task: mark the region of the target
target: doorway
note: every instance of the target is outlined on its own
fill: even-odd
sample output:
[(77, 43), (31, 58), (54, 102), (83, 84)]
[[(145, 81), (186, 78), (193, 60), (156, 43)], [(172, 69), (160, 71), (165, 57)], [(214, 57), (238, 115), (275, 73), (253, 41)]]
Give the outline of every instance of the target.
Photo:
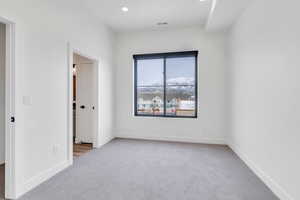
[(14, 132), (15, 124), (15, 94), (14, 96), (15, 88), (15, 76), (14, 72), (15, 66), (14, 67), (15, 60), (14, 53), (15, 49), (14, 45), (15, 37), (14, 29), (15, 31), (15, 24), (1, 17), (0, 18), (0, 199), (9, 198), (7, 199), (12, 199), (16, 198), (16, 194), (15, 165), (15, 136)]
[(74, 158), (79, 157), (92, 150), (96, 146), (97, 132), (98, 123), (97, 116), (98, 85), (97, 76), (97, 62), (94, 60), (79, 54), (80, 53), (73, 53), (72, 84), (73, 89), (72, 102), (72, 115), (73, 129), (72, 133), (73, 147), (73, 154)]
[(6, 25), (2, 23), (0, 23), (0, 199), (4, 199), (5, 195), (5, 95), (5, 79), (6, 81), (5, 72), (5, 65), (6, 45)]

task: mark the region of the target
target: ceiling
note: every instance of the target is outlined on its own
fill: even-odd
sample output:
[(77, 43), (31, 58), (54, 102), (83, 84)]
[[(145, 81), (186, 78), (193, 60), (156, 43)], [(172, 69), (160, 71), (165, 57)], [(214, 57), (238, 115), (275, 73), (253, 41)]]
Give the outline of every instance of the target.
[[(165, 27), (180, 27), (196, 25), (205, 25), (211, 9), (212, 0), (207, 0), (203, 2), (199, 0), (82, 0), (82, 4), (88, 9), (90, 13), (117, 32), (151, 29), (157, 29)], [(167, 22), (169, 25), (159, 26), (156, 24), (160, 22)], [(129, 11), (124, 13), (121, 9), (124, 6), (128, 7)]]
[[(151, 30), (171, 28), (194, 26), (201, 26), (205, 27), (207, 31), (218, 31), (226, 29), (234, 23), (252, 0), (79, 0), (83, 8), (88, 10), (89, 13), (103, 23), (109, 26), (116, 32), (123, 32), (143, 30)], [(130, 10), (127, 12), (123, 12), (121, 7), (126, 7)], [(158, 23), (163, 23), (165, 22), (169, 23), (166, 25), (159, 26)]]
[(243, 12), (250, 4), (253, 0), (212, 0), (212, 6), (210, 16), (208, 19), (207, 25), (206, 26), (206, 30), (211, 31), (216, 31), (225, 29), (231, 26), (240, 16)]

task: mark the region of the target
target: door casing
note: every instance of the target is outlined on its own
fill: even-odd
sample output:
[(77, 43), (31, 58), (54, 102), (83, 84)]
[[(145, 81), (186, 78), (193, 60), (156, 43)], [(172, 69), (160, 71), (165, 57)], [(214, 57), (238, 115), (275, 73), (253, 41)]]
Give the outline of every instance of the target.
[(95, 96), (96, 102), (95, 100), (94, 122), (94, 126), (95, 130), (93, 136), (93, 147), (98, 149), (99, 145), (99, 138), (101, 134), (101, 130), (99, 124), (100, 117), (100, 113), (99, 109), (100, 103), (99, 90), (100, 86), (99, 82), (100, 72), (100, 67), (98, 59), (94, 58), (93, 57), (81, 52), (81, 51), (74, 47), (73, 47), (69, 42), (67, 46), (68, 52), (68, 85), (68, 89), (67, 94), (68, 92), (67, 113), (68, 132), (67, 141), (67, 147), (68, 161), (71, 166), (73, 163), (73, 55), (76, 54), (87, 58), (93, 61), (93, 62), (95, 69), (96, 74), (97, 74), (95, 82), (96, 82), (95, 92)]

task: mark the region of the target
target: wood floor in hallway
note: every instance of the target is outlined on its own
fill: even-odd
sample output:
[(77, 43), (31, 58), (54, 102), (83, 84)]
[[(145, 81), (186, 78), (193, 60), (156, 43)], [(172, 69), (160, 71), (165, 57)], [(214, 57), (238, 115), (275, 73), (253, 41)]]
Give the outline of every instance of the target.
[(5, 167), (4, 165), (0, 165), (0, 200), (4, 199), (5, 185)]
[(81, 156), (86, 153), (92, 150), (93, 149), (92, 144), (73, 144), (73, 153), (74, 157), (78, 157)]

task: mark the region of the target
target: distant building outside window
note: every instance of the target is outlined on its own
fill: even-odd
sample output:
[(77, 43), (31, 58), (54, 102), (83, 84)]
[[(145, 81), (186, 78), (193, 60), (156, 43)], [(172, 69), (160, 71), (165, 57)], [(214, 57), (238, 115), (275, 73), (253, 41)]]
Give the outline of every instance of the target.
[(166, 53), (134, 55), (134, 72), (135, 76), (134, 80), (135, 102), (135, 116), (170, 117), (195, 118), (197, 117), (197, 65), (198, 51), (189, 51), (187, 52)]

